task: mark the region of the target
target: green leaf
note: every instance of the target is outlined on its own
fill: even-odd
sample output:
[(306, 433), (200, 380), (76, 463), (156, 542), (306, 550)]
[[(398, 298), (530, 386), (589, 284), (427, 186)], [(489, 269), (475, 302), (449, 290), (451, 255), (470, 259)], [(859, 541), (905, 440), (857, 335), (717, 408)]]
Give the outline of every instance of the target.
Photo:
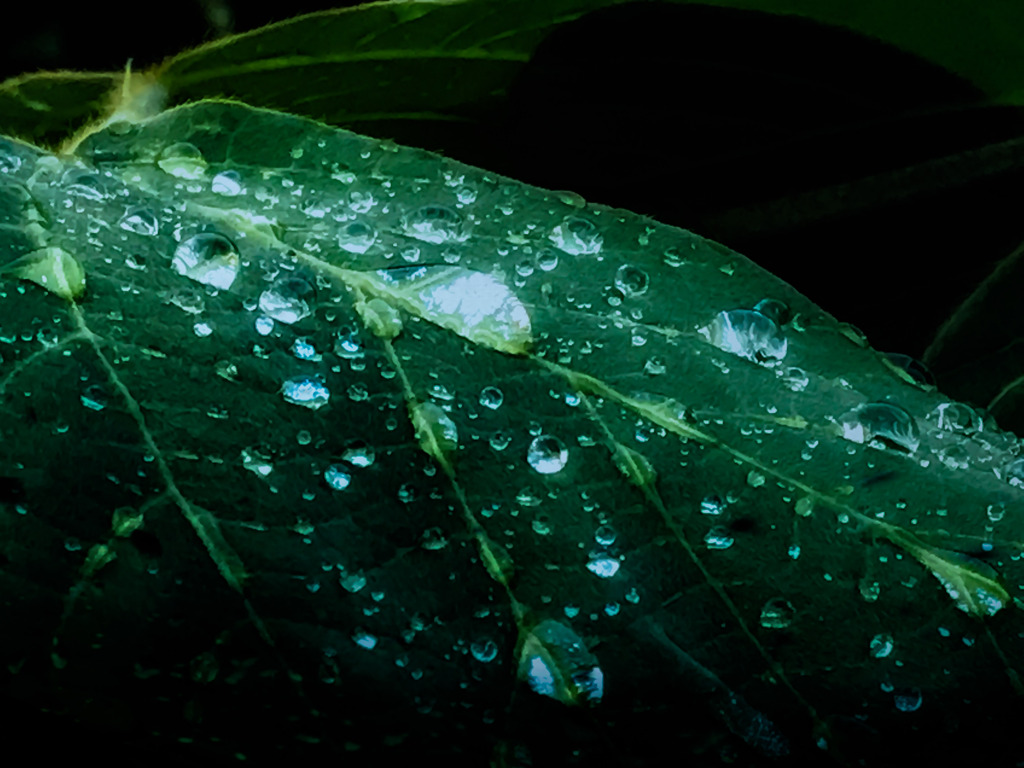
[[(654, 220), (527, 185), (432, 154), (237, 103), (206, 101), (96, 131), (65, 157), (6, 139), (0, 146), (0, 243), (8, 268), (0, 271), (0, 555), (6, 664), (19, 705), (78, 716), (106, 707), (113, 727), (169, 736), (187, 755), (287, 753), (300, 761), (384, 749), (404, 760), (439, 749), (475, 765), (511, 749), (594, 762), (613, 748), (650, 763), (670, 750), (742, 749), (763, 760), (783, 744), (797, 757), (852, 762), (871, 753), (860, 724), (902, 739), (923, 760), (940, 760), (951, 746), (933, 730), (952, 717), (1001, 748), (1021, 695), (1014, 666), (1024, 651), (1021, 612), (1009, 608), (1021, 583), (1019, 491), (996, 471), (1017, 455), (1017, 438), (997, 430), (951, 427), (949, 399), (909, 380), (854, 333), (781, 281), (726, 247)], [(696, 721), (679, 723), (679, 702), (710, 697)], [(660, 643), (659, 655), (637, 652), (636, 632)], [(594, 702), (579, 718), (560, 704)], [(78, 281), (52, 281), (79, 266)], [(984, 554), (987, 566), (953, 552)]]

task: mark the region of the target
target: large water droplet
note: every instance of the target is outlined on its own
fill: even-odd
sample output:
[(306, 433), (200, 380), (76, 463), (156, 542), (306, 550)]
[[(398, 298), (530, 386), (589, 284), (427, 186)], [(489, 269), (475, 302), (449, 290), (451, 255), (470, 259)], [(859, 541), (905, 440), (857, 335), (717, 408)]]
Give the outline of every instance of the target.
[(493, 386), (489, 386), (480, 391), (479, 402), (484, 407), (494, 410), (500, 408), (503, 402), (503, 392), (498, 388)]
[(167, 147), (161, 151), (157, 159), (156, 163), (159, 168), (172, 176), (189, 180), (195, 180), (201, 178), (206, 171), (207, 163), (199, 149), (189, 142), (177, 142)]
[(337, 237), (338, 244), (343, 250), (357, 254), (364, 254), (376, 241), (377, 233), (375, 228), (369, 223), (360, 219), (356, 219), (344, 223), (339, 226)]
[(106, 187), (98, 175), (81, 168), (71, 168), (63, 175), (62, 180), (67, 194), (86, 199), (96, 201), (103, 200), (106, 195)]
[(933, 413), (937, 426), (941, 430), (955, 433), (970, 434), (982, 431), (982, 420), (979, 414), (972, 408), (964, 403), (954, 402), (939, 404)]
[(845, 439), (861, 444), (877, 440), (887, 447), (894, 447), (913, 454), (921, 441), (915, 420), (903, 409), (890, 403), (878, 402), (865, 404), (845, 414), (840, 421)]
[(388, 295), (392, 301), (425, 319), (473, 341), (497, 350), (513, 353), (523, 353), (532, 342), (531, 320), (525, 306), (506, 284), (493, 275), (460, 267), (419, 267), (406, 270), (381, 270), (376, 273), (381, 282), (367, 287), (373, 292)]
[(787, 341), (776, 322), (757, 311), (738, 309), (720, 312), (706, 329), (702, 329), (712, 344), (723, 350), (760, 364), (772, 363), (785, 357), (787, 349)]
[(244, 190), (240, 174), (236, 171), (232, 170), (225, 170), (215, 175), (211, 182), (211, 191), (216, 194), (229, 197), (233, 197), (241, 194)]
[(238, 274), (240, 261), (238, 251), (232, 242), (219, 233), (201, 233), (186, 239), (178, 245), (173, 256), (171, 266), (176, 272), (200, 283), (224, 290), (230, 288)]
[(403, 227), (408, 235), (427, 242), (438, 243), (466, 240), (466, 235), (463, 229), (463, 220), (461, 214), (455, 209), (440, 205), (424, 205), (406, 215), (403, 221)]
[(306, 407), (315, 410), (327, 404), (331, 393), (319, 378), (311, 376), (296, 376), (286, 380), (282, 387), (282, 395), (287, 402)]
[(376, 455), (375, 450), (372, 446), (362, 441), (352, 441), (342, 455), (342, 459), (355, 467), (366, 468), (370, 466), (374, 463)]
[(587, 219), (575, 216), (567, 216), (552, 232), (548, 238), (561, 250), (571, 255), (586, 255), (599, 253), (603, 244), (603, 237), (595, 224)]
[(78, 298), (85, 292), (86, 280), (83, 267), (76, 258), (62, 248), (51, 246), (28, 253), (0, 267), (0, 274), (9, 274), (21, 279), (28, 280), (65, 299), (70, 300)]
[(144, 206), (137, 206), (129, 209), (121, 219), (118, 224), (123, 229), (140, 235), (149, 236), (153, 236), (157, 234), (159, 229), (158, 219), (151, 208)]
[(769, 600), (763, 605), (760, 617), (761, 626), (768, 629), (785, 629), (791, 625), (796, 615), (796, 610), (792, 604), (784, 598), (777, 597)]
[(552, 474), (561, 471), (566, 465), (568, 458), (568, 450), (562, 441), (552, 435), (540, 435), (531, 442), (527, 454), (527, 461), (533, 469), (542, 474)]
[(648, 274), (640, 268), (627, 264), (619, 267), (615, 275), (614, 282), (617, 289), (627, 298), (643, 295), (648, 290), (649, 282)]
[(342, 464), (331, 464), (324, 472), (324, 479), (328, 486), (335, 490), (344, 490), (351, 484), (351, 475)]
[(292, 324), (307, 317), (311, 314), (310, 304), (314, 298), (315, 292), (311, 284), (301, 277), (287, 275), (277, 279), (265, 290), (261, 294), (259, 301), (259, 308), (264, 314), (277, 321), (287, 324)]

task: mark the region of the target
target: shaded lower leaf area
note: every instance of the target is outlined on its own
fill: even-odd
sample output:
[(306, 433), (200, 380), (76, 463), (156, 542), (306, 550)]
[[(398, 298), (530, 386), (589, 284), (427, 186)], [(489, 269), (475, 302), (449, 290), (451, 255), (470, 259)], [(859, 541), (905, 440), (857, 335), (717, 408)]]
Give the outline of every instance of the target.
[(85, 139), (72, 159), (4, 139), (0, 153), (0, 601), (3, 704), (14, 742), (54, 757), (173, 758), (186, 765), (335, 760), (358, 766), (442, 759), (447, 765), (885, 765), (908, 751), (924, 764), (1011, 764), (1022, 756), (1012, 727), (1020, 707), (1020, 491), (1005, 474), (1018, 442), (910, 376), (796, 291), (733, 251), (679, 228), (526, 185), (427, 153), (232, 102), (199, 102), (139, 124), (115, 123)]

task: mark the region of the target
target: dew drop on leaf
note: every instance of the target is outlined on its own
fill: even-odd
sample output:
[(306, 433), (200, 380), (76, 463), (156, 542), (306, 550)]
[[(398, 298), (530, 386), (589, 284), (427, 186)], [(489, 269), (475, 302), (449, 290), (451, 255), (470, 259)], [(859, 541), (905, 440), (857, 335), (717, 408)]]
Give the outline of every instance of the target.
[(297, 376), (287, 379), (284, 383), (281, 391), (284, 398), (287, 402), (315, 410), (327, 404), (331, 393), (319, 378), (311, 376)]
[(796, 610), (790, 602), (783, 598), (777, 597), (769, 600), (763, 605), (760, 616), (760, 625), (767, 629), (784, 629), (789, 627), (795, 618)]
[(649, 282), (649, 277), (647, 273), (641, 269), (632, 265), (623, 265), (618, 268), (615, 275), (614, 282), (617, 289), (627, 298), (643, 295), (648, 290)]
[(566, 704), (597, 704), (603, 696), (603, 672), (584, 641), (567, 625), (551, 620), (545, 620), (524, 634), (518, 667), (518, 676), (535, 692)]
[(351, 484), (351, 476), (344, 466), (339, 464), (331, 464), (324, 472), (324, 479), (328, 486), (334, 490), (340, 491), (345, 489)]
[(842, 435), (845, 439), (858, 443), (868, 443), (877, 439), (888, 447), (893, 447), (911, 453), (916, 451), (920, 442), (920, 434), (914, 418), (903, 409), (891, 403), (876, 402), (862, 405), (844, 414), (841, 420)]
[(738, 309), (720, 312), (703, 332), (715, 346), (723, 350), (760, 364), (769, 364), (784, 358), (787, 351), (787, 341), (776, 322), (758, 311)]
[(200, 283), (224, 290), (230, 288), (237, 276), (240, 264), (239, 254), (233, 243), (222, 235), (215, 233), (201, 233), (186, 239), (178, 245), (173, 256), (171, 266), (176, 272)]
[(482, 389), (480, 393), (479, 400), (480, 405), (493, 410), (500, 408), (503, 402), (503, 392), (498, 388), (493, 386), (489, 386)]
[(162, 170), (172, 176), (188, 180), (196, 180), (203, 176), (207, 168), (207, 163), (199, 149), (189, 142), (177, 142), (167, 147), (161, 151), (157, 159), (157, 166)]
[(159, 230), (158, 219), (152, 209), (146, 206), (136, 206), (128, 209), (117, 224), (121, 229), (145, 236), (155, 236)]
[(530, 443), (527, 453), (527, 461), (534, 470), (542, 474), (552, 474), (561, 471), (566, 465), (568, 458), (568, 450), (562, 441), (552, 435), (540, 435)]
[(441, 205), (426, 205), (418, 208), (406, 215), (403, 220), (403, 226), (406, 233), (420, 240), (436, 244), (459, 241), (466, 239), (462, 215), (453, 208)]
[(348, 252), (356, 254), (364, 254), (376, 241), (377, 233), (373, 225), (361, 219), (355, 219), (340, 224), (338, 229), (337, 240), (339, 247)]
[(560, 250), (572, 255), (591, 255), (599, 252), (603, 244), (603, 237), (595, 224), (589, 220), (578, 216), (567, 216), (551, 233), (549, 238)]
[(278, 278), (266, 289), (261, 294), (259, 300), (259, 308), (266, 315), (276, 321), (288, 324), (293, 324), (311, 315), (310, 303), (314, 295), (314, 290), (308, 281), (299, 277), (289, 275)]
[(211, 182), (211, 191), (216, 194), (227, 197), (232, 197), (240, 195), (245, 191), (239, 173), (233, 170), (226, 170), (220, 172), (214, 176)]

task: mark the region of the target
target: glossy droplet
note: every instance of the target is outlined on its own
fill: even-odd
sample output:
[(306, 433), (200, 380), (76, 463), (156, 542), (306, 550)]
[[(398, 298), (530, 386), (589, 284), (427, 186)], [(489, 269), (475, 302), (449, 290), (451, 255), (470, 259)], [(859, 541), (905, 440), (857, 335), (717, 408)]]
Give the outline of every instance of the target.
[(563, 252), (573, 255), (589, 255), (598, 253), (601, 249), (603, 244), (603, 237), (595, 224), (589, 220), (582, 217), (568, 216), (550, 234), (549, 239)]
[(365, 351), (360, 339), (357, 331), (347, 329), (340, 332), (334, 346), (335, 354), (342, 358), (351, 360), (361, 358), (365, 355)]
[(356, 308), (366, 327), (380, 339), (394, 339), (402, 332), (403, 326), (401, 317), (397, 309), (382, 298), (373, 298), (366, 302), (357, 303)]
[(376, 294), (420, 317), (482, 345), (504, 352), (521, 353), (527, 350), (532, 342), (531, 320), (525, 306), (508, 286), (494, 275), (462, 268), (445, 266), (412, 268), (400, 270), (380, 270), (376, 274), (380, 281), (372, 281), (364, 274), (351, 280), (365, 280), (368, 292)]
[(403, 220), (403, 227), (406, 233), (413, 237), (427, 242), (436, 243), (459, 241), (466, 239), (466, 235), (463, 229), (463, 220), (461, 214), (455, 209), (440, 205), (425, 205), (407, 214)]
[(776, 322), (757, 311), (738, 309), (719, 313), (708, 327), (702, 331), (716, 347), (754, 362), (762, 364), (778, 361), (785, 357), (787, 350), (787, 341)]
[(82, 168), (71, 168), (62, 176), (62, 182), (68, 195), (95, 201), (102, 201), (106, 196), (106, 188), (103, 182), (97, 175)]
[(647, 292), (649, 284), (649, 278), (647, 273), (640, 268), (630, 265), (621, 265), (615, 273), (614, 283), (617, 288), (626, 298), (640, 296)]
[(207, 168), (207, 162), (198, 148), (189, 142), (177, 142), (165, 148), (158, 156), (156, 163), (160, 169), (172, 176), (189, 180), (196, 180), (203, 176)]
[(540, 435), (531, 442), (527, 452), (527, 461), (534, 470), (542, 474), (552, 474), (561, 471), (566, 465), (568, 458), (568, 450), (562, 441), (552, 435)]
[(429, 455), (440, 461), (447, 461), (458, 447), (458, 430), (456, 425), (447, 413), (439, 406), (431, 402), (413, 404), (410, 408), (415, 435), (423, 450)]
[(582, 638), (566, 625), (552, 620), (545, 620), (524, 634), (518, 667), (518, 676), (535, 692), (566, 704), (597, 704), (603, 696), (603, 672), (598, 665), (596, 657), (590, 652)]
[(702, 514), (716, 516), (721, 515), (724, 510), (726, 505), (723, 499), (717, 495), (711, 495), (704, 498), (700, 505), (700, 510)]
[(715, 526), (708, 531), (704, 537), (704, 543), (709, 550), (724, 550), (729, 548), (733, 545), (735, 540), (727, 527), (723, 526)]
[(233, 197), (241, 194), (244, 190), (240, 174), (233, 170), (225, 170), (215, 175), (211, 181), (211, 191), (216, 194), (228, 197)]
[(913, 453), (917, 450), (920, 442), (919, 430), (913, 417), (901, 408), (890, 403), (878, 402), (865, 404), (843, 415), (840, 422), (844, 439), (859, 443), (867, 443), (877, 439), (887, 446)]
[(600, 578), (612, 578), (618, 573), (621, 564), (617, 558), (606, 556), (598, 556), (588, 561), (587, 565), (587, 569), (596, 576)]
[(760, 616), (760, 625), (767, 629), (785, 629), (791, 625), (796, 615), (796, 610), (790, 602), (780, 597), (771, 599), (764, 604)]
[(176, 272), (200, 283), (224, 290), (230, 288), (237, 276), (240, 264), (239, 254), (233, 243), (225, 237), (217, 233), (201, 233), (186, 239), (178, 245), (173, 256), (171, 266)]
[(482, 638), (473, 642), (470, 647), (470, 651), (475, 659), (483, 663), (487, 663), (495, 659), (499, 650), (497, 644), (489, 638)]
[(327, 404), (330, 398), (330, 392), (319, 378), (311, 376), (297, 376), (287, 379), (284, 383), (281, 391), (284, 398), (287, 402), (315, 410)]
[(492, 386), (488, 386), (481, 390), (479, 397), (479, 404), (492, 410), (496, 410), (501, 407), (503, 400), (503, 393), (499, 388)]
[(982, 431), (982, 420), (979, 414), (972, 408), (964, 403), (954, 402), (947, 402), (939, 405), (932, 414), (939, 430), (956, 433), (971, 434)]
[(156, 215), (151, 208), (143, 206), (137, 206), (129, 209), (118, 223), (120, 228), (143, 236), (155, 236), (159, 230), (159, 224)]
[(885, 633), (877, 634), (871, 639), (869, 649), (870, 655), (874, 658), (884, 658), (889, 656), (894, 648), (894, 641), (892, 635)]
[(315, 296), (315, 292), (311, 284), (301, 277), (286, 275), (278, 278), (266, 289), (261, 294), (259, 300), (259, 309), (266, 315), (276, 321), (288, 324), (293, 324), (311, 315), (311, 304)]
[(376, 456), (375, 449), (371, 446), (361, 441), (353, 441), (345, 450), (342, 455), (342, 459), (353, 466), (360, 468), (368, 468), (374, 463)]
[(85, 292), (86, 280), (83, 267), (74, 256), (60, 247), (47, 247), (23, 255), (0, 268), (0, 275), (9, 275), (33, 282), (60, 297), (69, 300), (73, 300), (82, 296)]
[(376, 229), (369, 223), (360, 219), (356, 219), (339, 225), (337, 240), (340, 247), (347, 252), (358, 254), (364, 254), (375, 243), (377, 236)]

